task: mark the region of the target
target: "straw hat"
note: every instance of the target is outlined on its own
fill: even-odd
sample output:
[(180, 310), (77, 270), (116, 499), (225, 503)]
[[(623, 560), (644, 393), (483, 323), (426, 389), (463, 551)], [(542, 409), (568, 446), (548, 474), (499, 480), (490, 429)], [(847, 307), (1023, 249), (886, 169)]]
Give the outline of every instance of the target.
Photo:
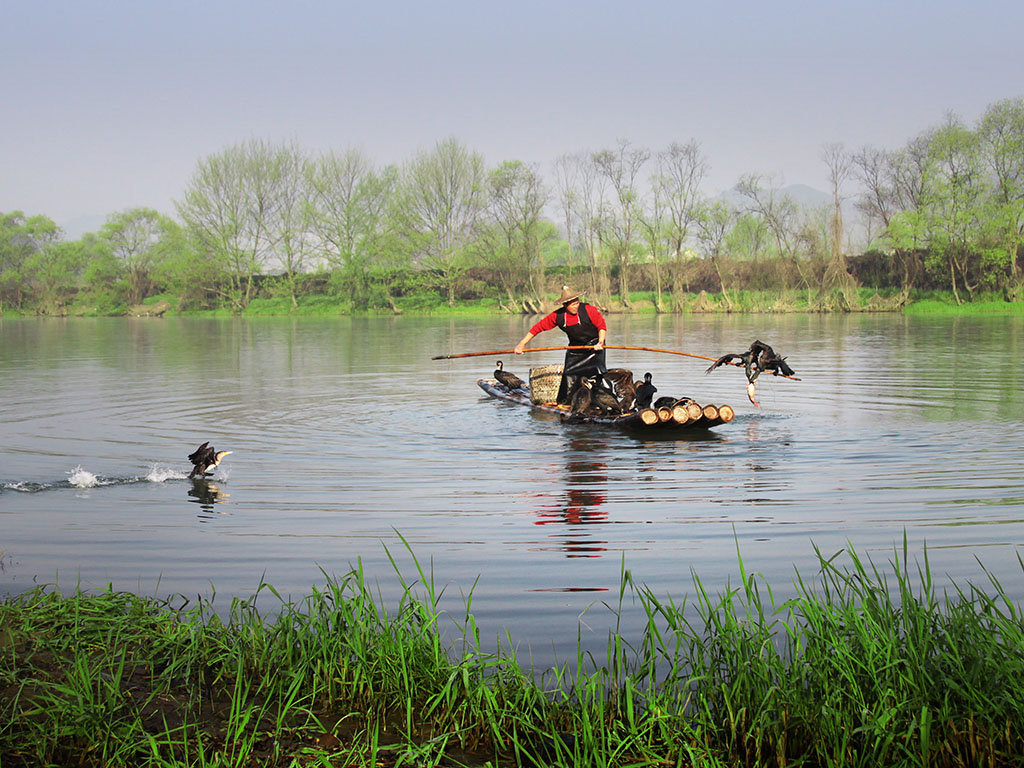
[(560, 305), (564, 306), (583, 295), (586, 291), (574, 291), (567, 285), (563, 285), (561, 295), (558, 300)]

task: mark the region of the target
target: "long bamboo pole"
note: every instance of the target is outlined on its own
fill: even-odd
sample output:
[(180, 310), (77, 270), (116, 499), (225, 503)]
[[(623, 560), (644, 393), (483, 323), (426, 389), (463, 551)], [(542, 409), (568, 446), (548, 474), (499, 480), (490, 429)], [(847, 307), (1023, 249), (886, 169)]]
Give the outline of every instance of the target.
[[(716, 362), (717, 358), (699, 354), (673, 350), (640, 346), (605, 345), (604, 349), (615, 349), (645, 351), (691, 357)], [(505, 354), (515, 354), (515, 349), (500, 350), (479, 352), (473, 352), (434, 356), (430, 359), (436, 360)], [(536, 347), (526, 348), (522, 352), (558, 351), (563, 350), (580, 350), (593, 349), (593, 345), (574, 345), (570, 346)], [(775, 373), (772, 374), (799, 381), (798, 377)], [(743, 363), (734, 361), (729, 364), (742, 367)]]

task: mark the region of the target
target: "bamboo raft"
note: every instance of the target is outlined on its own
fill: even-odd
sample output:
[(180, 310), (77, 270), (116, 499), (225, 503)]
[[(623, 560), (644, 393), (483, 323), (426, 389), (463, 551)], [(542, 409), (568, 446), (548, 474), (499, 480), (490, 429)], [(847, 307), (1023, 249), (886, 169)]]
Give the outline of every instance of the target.
[(701, 405), (689, 398), (683, 398), (674, 402), (672, 406), (635, 410), (620, 415), (574, 414), (570, 412), (569, 406), (534, 402), (531, 398), (530, 391), (526, 387), (510, 390), (493, 378), (477, 380), (478, 386), (491, 397), (546, 412), (560, 415), (565, 423), (593, 423), (631, 430), (658, 431), (688, 429), (707, 429), (732, 421), (735, 416), (734, 409), (728, 405)]

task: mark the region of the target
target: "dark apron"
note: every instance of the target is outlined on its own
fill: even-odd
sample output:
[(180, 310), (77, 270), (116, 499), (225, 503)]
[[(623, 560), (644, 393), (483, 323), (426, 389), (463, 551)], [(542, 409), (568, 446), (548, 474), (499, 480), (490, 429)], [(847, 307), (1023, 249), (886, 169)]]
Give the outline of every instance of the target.
[[(557, 403), (568, 404), (578, 381), (582, 377), (599, 377), (599, 386), (603, 379), (603, 375), (606, 371), (605, 350), (596, 351), (588, 350), (566, 350), (562, 378), (557, 398)], [(591, 346), (597, 343), (599, 338), (599, 330), (592, 322), (586, 309), (586, 305), (581, 302), (578, 313), (579, 322), (570, 326), (565, 325), (566, 311), (564, 307), (556, 312), (556, 325), (567, 335), (570, 346)]]

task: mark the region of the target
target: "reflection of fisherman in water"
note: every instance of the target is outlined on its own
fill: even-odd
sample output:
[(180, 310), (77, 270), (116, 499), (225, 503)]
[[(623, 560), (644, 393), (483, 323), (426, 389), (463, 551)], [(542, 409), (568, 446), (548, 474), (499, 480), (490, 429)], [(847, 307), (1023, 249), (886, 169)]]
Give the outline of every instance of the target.
[(227, 498), (228, 494), (222, 492), (218, 484), (201, 477), (192, 478), (191, 486), (188, 491), (189, 501), (193, 503), (198, 503), (204, 511), (210, 514), (214, 513), (214, 504), (222, 502)]
[(572, 527), (568, 533), (551, 533), (552, 538), (562, 538), (561, 547), (568, 557), (599, 557), (607, 548), (607, 542), (591, 539), (592, 535), (584, 526), (607, 523), (607, 512), (601, 508), (606, 500), (607, 466), (594, 449), (605, 446), (600, 441), (580, 439), (570, 440), (567, 453), (566, 472), (566, 493), (560, 503), (543, 506), (536, 511), (539, 518), (535, 524), (540, 525), (559, 523)]

